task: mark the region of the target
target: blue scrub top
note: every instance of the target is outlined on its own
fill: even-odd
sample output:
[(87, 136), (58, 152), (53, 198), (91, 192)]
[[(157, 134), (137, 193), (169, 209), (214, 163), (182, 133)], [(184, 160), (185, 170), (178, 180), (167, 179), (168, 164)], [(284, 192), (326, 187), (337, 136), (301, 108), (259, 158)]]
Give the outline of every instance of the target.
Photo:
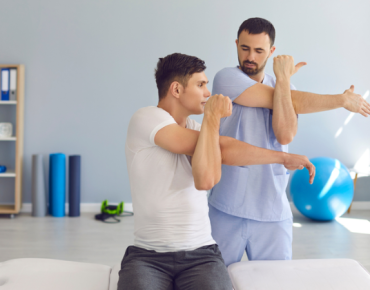
[[(282, 164), (267, 164), (265, 165), (255, 165), (239, 167), (235, 166), (222, 165), (222, 176), (220, 182), (210, 191), (209, 203), (219, 210), (231, 215), (261, 221), (281, 221), (292, 217), (290, 206), (285, 192), (290, 174)], [(288, 152), (288, 145), (282, 145), (276, 140), (272, 125), (272, 110), (268, 109), (241, 106), (233, 102), (233, 110), (232, 115), (221, 120), (220, 129), (220, 135), (234, 138), (262, 148), (280, 151)], [(223, 69), (217, 73), (214, 79), (212, 94), (222, 94), (229, 97), (233, 101), (246, 89), (257, 83), (237, 67)], [(266, 73), (262, 83), (275, 88), (275, 79)], [(295, 88), (291, 84), (291, 90)]]

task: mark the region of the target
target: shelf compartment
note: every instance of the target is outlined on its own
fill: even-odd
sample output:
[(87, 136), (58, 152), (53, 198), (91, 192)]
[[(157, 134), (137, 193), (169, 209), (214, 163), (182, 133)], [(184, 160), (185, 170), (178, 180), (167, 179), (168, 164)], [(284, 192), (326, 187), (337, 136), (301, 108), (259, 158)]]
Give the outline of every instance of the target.
[(6, 172), (0, 173), (0, 178), (11, 177), (16, 177), (16, 174), (14, 170), (7, 170)]
[(16, 137), (14, 136), (12, 137), (0, 137), (0, 141), (16, 141)]
[(0, 101), (0, 105), (16, 105), (17, 103), (17, 101)]
[(10, 204), (3, 205), (5, 204), (1, 205), (0, 203), (0, 214), (10, 214), (19, 213), (16, 210), (15, 205), (12, 204), (8, 205)]

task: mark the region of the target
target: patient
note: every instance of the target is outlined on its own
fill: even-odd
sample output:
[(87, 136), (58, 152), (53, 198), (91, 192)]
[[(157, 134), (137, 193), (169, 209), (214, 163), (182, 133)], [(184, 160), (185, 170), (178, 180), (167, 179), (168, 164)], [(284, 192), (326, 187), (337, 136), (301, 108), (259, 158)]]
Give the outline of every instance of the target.
[[(212, 237), (210, 223), (208, 216), (207, 190), (212, 188), (221, 178), (221, 163), (230, 165), (241, 166), (256, 164), (279, 163), (292, 170), (306, 167), (310, 173), (310, 183), (314, 180), (315, 168), (305, 156), (273, 151), (256, 147), (229, 137), (219, 136), (220, 118), (229, 116), (232, 111), (232, 104), (229, 98), (221, 95), (211, 97), (207, 86), (208, 80), (204, 72), (205, 68), (204, 61), (192, 56), (176, 53), (159, 59), (155, 73), (159, 97), (159, 105), (139, 109), (133, 116), (129, 125), (125, 149), (135, 216), (135, 245), (128, 247), (123, 258), (119, 275), (118, 289), (204, 289), (233, 289), (219, 249)], [(190, 119), (189, 115), (205, 113), (202, 125)]]

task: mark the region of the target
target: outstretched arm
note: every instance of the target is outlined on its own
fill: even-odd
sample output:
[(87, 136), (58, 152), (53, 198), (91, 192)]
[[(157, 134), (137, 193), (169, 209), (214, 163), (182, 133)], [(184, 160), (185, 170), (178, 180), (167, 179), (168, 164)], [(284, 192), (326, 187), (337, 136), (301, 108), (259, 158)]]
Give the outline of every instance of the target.
[[(315, 168), (306, 156), (292, 154), (260, 148), (227, 136), (219, 136), (219, 147), (221, 150), (221, 160), (222, 164), (234, 166), (243, 166), (261, 164), (269, 164), (274, 163), (283, 164), (287, 169), (292, 170), (307, 168), (310, 174), (310, 183), (312, 183), (315, 173)], [(176, 124), (172, 124), (165, 127), (158, 131), (155, 137), (155, 143), (159, 146), (171, 152), (178, 154), (185, 154), (190, 156), (194, 155), (200, 133), (199, 131), (184, 128)], [(219, 163), (215, 162), (220, 167), (205, 166), (203, 170), (203, 174), (208, 174), (207, 171), (213, 172), (207, 177), (212, 181), (198, 187), (205, 189), (212, 189), (212, 183), (216, 184), (220, 177), (219, 173), (221, 169)], [(198, 153), (202, 152), (203, 146), (207, 143), (200, 143)], [(217, 155), (217, 149), (215, 146), (213, 153)], [(201, 162), (197, 164), (203, 166)], [(193, 165), (194, 167), (194, 158)]]
[[(292, 101), (296, 114), (305, 114), (326, 111), (343, 107), (349, 111), (360, 114), (366, 117), (370, 114), (370, 104), (363, 99), (362, 96), (354, 93), (354, 86), (352, 86), (342, 94), (331, 95), (325, 94), (318, 94), (293, 90), (291, 92)], [(273, 109), (274, 88), (260, 83), (257, 83), (247, 89), (234, 100), (235, 103), (249, 107), (260, 107)]]
[(279, 151), (275, 151), (254, 146), (227, 136), (220, 136), (220, 143), (222, 155), (222, 163), (226, 165), (235, 166), (241, 166), (261, 164), (270, 164), (275, 163), (284, 165), (287, 169), (292, 170), (307, 168), (309, 172), (310, 176), (309, 182), (312, 184), (315, 176), (315, 166), (310, 162), (306, 156), (287, 153)]

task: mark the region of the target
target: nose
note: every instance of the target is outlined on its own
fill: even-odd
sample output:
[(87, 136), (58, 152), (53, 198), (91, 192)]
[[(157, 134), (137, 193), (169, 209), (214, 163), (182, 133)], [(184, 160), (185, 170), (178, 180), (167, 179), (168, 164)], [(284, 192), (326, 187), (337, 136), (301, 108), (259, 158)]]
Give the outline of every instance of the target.
[(209, 92), (208, 88), (206, 88), (205, 95), (206, 98), (209, 98), (211, 95), (210, 90)]
[(249, 52), (247, 56), (247, 60), (250, 62), (255, 62), (255, 59), (256, 53), (252, 51), (253, 52)]

